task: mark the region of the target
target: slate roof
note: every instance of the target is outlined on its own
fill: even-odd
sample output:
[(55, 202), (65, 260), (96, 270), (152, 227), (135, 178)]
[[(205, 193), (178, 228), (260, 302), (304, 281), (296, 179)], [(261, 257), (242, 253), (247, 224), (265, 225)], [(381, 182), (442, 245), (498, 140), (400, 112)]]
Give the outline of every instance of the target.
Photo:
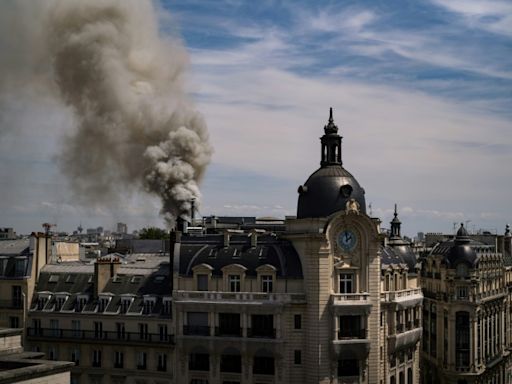
[(0, 255), (26, 255), (30, 254), (30, 239), (19, 239), (15, 240), (0, 240)]
[(222, 268), (231, 264), (239, 264), (247, 268), (246, 275), (251, 276), (256, 276), (258, 267), (269, 263), (277, 269), (276, 276), (290, 278), (303, 278), (302, 267), (298, 253), (289, 241), (280, 239), (273, 235), (259, 235), (256, 247), (251, 247), (251, 238), (247, 234), (231, 235), (229, 246), (224, 248), (223, 235), (182, 236), (179, 258), (179, 273), (184, 276), (193, 276), (193, 267), (204, 263), (213, 267), (212, 273), (218, 276), (222, 275)]
[(87, 312), (94, 312), (98, 310), (98, 305), (100, 297), (112, 297), (104, 312), (113, 314), (117, 314), (120, 309), (120, 304), (123, 297), (133, 297), (133, 301), (128, 309), (127, 314), (141, 314), (145, 295), (157, 298), (153, 311), (148, 314), (159, 314), (162, 308), (162, 296), (171, 296), (170, 265), (168, 255), (154, 254), (132, 254), (126, 256), (116, 275), (109, 280), (97, 299), (93, 297), (94, 291), (94, 263), (68, 262), (47, 265), (42, 268), (37, 285), (31, 308), (36, 309), (39, 296), (46, 296), (49, 292), (53, 297), (44, 305), (44, 310), (53, 310), (58, 293), (65, 293), (68, 297), (61, 310), (66, 311), (76, 311), (79, 297), (84, 295), (89, 298), (82, 311)]

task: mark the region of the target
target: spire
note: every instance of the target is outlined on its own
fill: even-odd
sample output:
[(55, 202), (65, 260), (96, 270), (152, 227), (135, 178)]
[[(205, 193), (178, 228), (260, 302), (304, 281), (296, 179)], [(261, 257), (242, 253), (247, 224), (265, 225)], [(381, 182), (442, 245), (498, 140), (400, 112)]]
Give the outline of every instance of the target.
[(326, 134), (337, 134), (338, 130), (338, 128), (334, 123), (333, 114), (333, 110), (331, 106), (329, 115), (328, 124), (324, 126), (325, 135)]
[(401, 230), (401, 222), (398, 218), (397, 208), (397, 204), (395, 204), (394, 209), (394, 217), (390, 223), (391, 225), (391, 238), (400, 238), (401, 236), (400, 232)]
[(331, 106), (329, 113), (329, 117), (328, 122), (324, 127), (325, 134), (321, 138), (321, 148), (322, 152), (321, 157), (321, 165), (322, 167), (330, 165), (342, 165), (341, 152), (341, 143), (342, 137), (338, 135), (338, 126), (334, 123), (333, 114), (333, 110)]

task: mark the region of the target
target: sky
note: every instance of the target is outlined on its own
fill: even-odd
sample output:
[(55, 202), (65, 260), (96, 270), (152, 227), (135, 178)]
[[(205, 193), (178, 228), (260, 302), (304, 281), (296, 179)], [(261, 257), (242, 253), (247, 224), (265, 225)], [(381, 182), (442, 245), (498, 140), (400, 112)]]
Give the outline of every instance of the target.
[[(286, 216), (296, 214), (297, 189), (320, 164), (320, 142), (331, 106), (343, 140), (343, 164), (366, 190), (366, 202), (387, 228), (396, 202), (403, 225), (402, 232), (413, 237), (418, 231), (451, 233), (463, 221), (470, 231), (486, 230), (503, 234), (506, 223), (512, 222), (512, 169), (512, 3), (508, 1), (453, 0), (387, 1), (226, 1), (160, 0), (157, 4), (161, 36), (181, 40), (189, 54), (187, 89), (207, 124), (214, 153), (201, 185), (200, 215)], [(58, 110), (51, 100), (20, 105), (11, 99), (4, 101), (10, 113), (0, 114), (0, 122), (8, 127), (15, 110), (20, 128), (0, 135), (0, 193), (0, 226), (14, 227), (21, 234), (41, 229), (41, 222), (55, 222), (60, 230), (71, 231), (78, 226), (114, 228), (116, 221), (128, 222), (129, 231), (150, 225), (163, 226), (158, 200), (145, 194), (120, 191), (117, 209), (99, 206), (80, 206), (68, 192), (68, 187), (55, 162), (63, 126), (69, 125), (70, 113), (47, 113)]]

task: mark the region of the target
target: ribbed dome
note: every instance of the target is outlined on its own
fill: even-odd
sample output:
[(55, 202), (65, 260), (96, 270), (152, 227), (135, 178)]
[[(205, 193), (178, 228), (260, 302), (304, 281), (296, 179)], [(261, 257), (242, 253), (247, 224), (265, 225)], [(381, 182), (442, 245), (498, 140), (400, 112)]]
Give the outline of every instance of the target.
[(353, 176), (342, 166), (341, 145), (342, 137), (338, 135), (338, 128), (334, 123), (332, 109), (331, 107), (328, 123), (324, 128), (324, 134), (321, 138), (321, 167), (311, 175), (303, 186), (300, 186), (298, 190), (299, 194), (297, 214), (297, 218), (303, 218), (326, 217), (337, 211), (345, 209), (348, 201), (354, 198), (359, 204), (360, 211), (366, 213), (366, 207), (364, 195), (364, 190)]
[(303, 186), (299, 187), (299, 196), (298, 203), (297, 218), (316, 217), (325, 217), (337, 211), (344, 210), (348, 201), (353, 198), (359, 203), (361, 212), (366, 213), (366, 207), (364, 194), (364, 190), (350, 173), (340, 165), (331, 165), (319, 169), (312, 174)]

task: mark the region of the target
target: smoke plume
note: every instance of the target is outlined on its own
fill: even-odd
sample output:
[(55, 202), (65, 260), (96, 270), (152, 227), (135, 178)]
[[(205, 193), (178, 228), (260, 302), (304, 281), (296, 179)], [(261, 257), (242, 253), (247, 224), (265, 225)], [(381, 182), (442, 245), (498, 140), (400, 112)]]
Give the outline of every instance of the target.
[(22, 11), (37, 9), (38, 16), (32, 23), (40, 23), (40, 28), (31, 27), (35, 32), (26, 47), (38, 46), (37, 56), (30, 59), (43, 65), (23, 66), (38, 68), (32, 79), (44, 77), (42, 83), (48, 94), (53, 94), (72, 110), (75, 124), (66, 132), (61, 152), (56, 156), (62, 171), (69, 179), (72, 190), (83, 204), (111, 203), (117, 199), (121, 191), (144, 190), (159, 197), (162, 202), (162, 213), (169, 225), (173, 225), (175, 217), (188, 215), (191, 199), (200, 200), (199, 183), (212, 154), (205, 123), (188, 98), (184, 88), (184, 75), (189, 62), (184, 47), (178, 39), (163, 38), (159, 33), (156, 8), (150, 0), (40, 0), (36, 2), (23, 2)]

